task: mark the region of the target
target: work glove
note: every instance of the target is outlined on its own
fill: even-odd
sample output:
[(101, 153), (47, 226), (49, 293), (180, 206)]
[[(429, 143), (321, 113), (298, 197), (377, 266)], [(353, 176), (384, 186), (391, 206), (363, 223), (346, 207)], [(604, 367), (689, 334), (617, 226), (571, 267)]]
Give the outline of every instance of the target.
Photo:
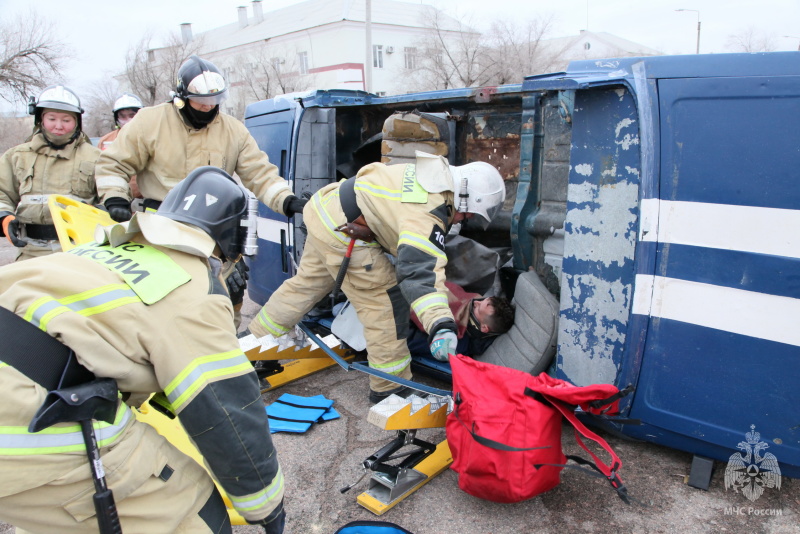
[(2, 229), (3, 233), (11, 244), (17, 247), (25, 247), (28, 242), (20, 238), (19, 231), (19, 223), (15, 216), (6, 212), (5, 216), (0, 219), (2, 222)]
[(298, 197), (294, 195), (291, 195), (284, 200), (283, 205), (283, 211), (287, 218), (291, 218), (294, 214), (298, 213), (302, 213), (304, 207), (308, 201), (307, 199)]
[(242, 259), (235, 264), (235, 268), (227, 278), (226, 282), (230, 298), (234, 305), (241, 303), (244, 299), (244, 295), (249, 277), (249, 268)]
[(457, 351), (457, 337), (454, 331), (447, 329), (440, 329), (434, 336), (430, 346), (431, 352), (434, 358), (440, 361), (449, 361), (449, 354), (455, 354)]
[(117, 222), (124, 222), (130, 220), (132, 216), (131, 206), (131, 202), (121, 197), (110, 197), (104, 204), (111, 218)]

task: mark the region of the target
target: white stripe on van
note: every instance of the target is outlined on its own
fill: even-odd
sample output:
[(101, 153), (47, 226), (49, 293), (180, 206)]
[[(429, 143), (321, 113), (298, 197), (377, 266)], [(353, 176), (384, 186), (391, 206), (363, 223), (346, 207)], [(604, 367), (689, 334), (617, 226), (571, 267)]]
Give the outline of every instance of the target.
[(290, 227), (285, 221), (278, 221), (266, 218), (258, 217), (257, 220), (257, 228), (258, 238), (271, 242), (279, 244), (281, 243), (281, 231), (283, 230), (286, 234), (285, 240), (287, 245), (293, 244), (293, 237), (292, 232), (289, 231)]
[(800, 315), (800, 299), (773, 295), (671, 278), (647, 275), (636, 275), (633, 303), (633, 313), (663, 318), (796, 346), (800, 346), (800, 330), (797, 326), (797, 319)]
[(800, 258), (800, 210), (757, 207), (650, 199), (646, 199), (641, 202), (640, 240), (749, 252), (796, 258)]

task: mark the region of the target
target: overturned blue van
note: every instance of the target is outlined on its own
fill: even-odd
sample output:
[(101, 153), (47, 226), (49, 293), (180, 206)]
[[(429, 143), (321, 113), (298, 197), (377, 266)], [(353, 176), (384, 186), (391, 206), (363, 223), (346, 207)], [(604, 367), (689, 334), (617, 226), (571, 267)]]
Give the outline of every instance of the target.
[[(485, 233), (468, 234), (484, 246), (508, 251), (515, 272), (533, 271), (559, 303), (555, 357), (550, 373), (579, 385), (601, 382), (636, 386), (635, 393), (622, 400), (622, 416), (641, 420), (642, 425), (610, 425), (626, 435), (727, 462), (753, 430), (760, 434), (755, 456), (768, 450), (785, 476), (800, 477), (800, 327), (800, 52), (607, 59), (573, 62), (567, 72), (529, 77), (518, 85), (450, 90), (384, 97), (356, 91), (333, 90), (283, 96), (249, 105), (244, 123), (298, 195), (315, 190), (385, 156), (384, 124), (395, 113), (421, 113), (440, 126), (437, 141), (446, 143), (451, 164), (482, 160), (496, 164), (508, 185), (504, 212)], [(250, 298), (261, 303), (293, 272), (305, 241), (301, 218), (290, 221), (260, 206), (259, 253), (251, 265)]]

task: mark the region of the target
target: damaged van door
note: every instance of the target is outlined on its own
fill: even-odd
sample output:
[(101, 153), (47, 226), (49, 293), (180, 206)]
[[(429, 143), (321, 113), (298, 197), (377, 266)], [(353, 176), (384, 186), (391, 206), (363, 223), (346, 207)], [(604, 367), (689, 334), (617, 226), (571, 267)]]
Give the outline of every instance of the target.
[[(522, 85), (461, 89), (382, 97), (356, 91), (330, 90), (256, 103), (248, 107), (246, 123), (272, 161), (281, 161), (285, 178), (294, 181), (295, 193), (310, 192), (384, 157), (383, 126), (396, 113), (433, 113), (445, 118), (449, 129), (447, 156), (454, 165), (487, 160), (498, 167), (508, 187), (503, 213), (486, 232), (466, 235), (500, 254), (510, 250), (514, 273), (540, 284), (554, 303), (558, 320), (549, 373), (579, 385), (610, 382), (621, 388), (633, 383), (637, 391), (622, 401), (622, 416), (642, 420), (640, 426), (609, 424), (620, 433), (726, 462), (744, 442), (774, 456), (784, 475), (800, 477), (800, 387), (800, 340), (795, 323), (800, 314), (800, 187), (796, 178), (800, 162), (800, 52), (631, 58), (573, 62), (565, 73), (527, 77)], [(250, 297), (262, 303), (291, 271), (274, 268), (287, 256), (296, 262), (302, 249), (302, 222), (286, 225), (286, 246), (276, 237), (274, 256), (262, 248), (252, 267)], [(530, 303), (518, 302), (513, 344), (524, 353), (542, 325), (520, 315)], [(259, 120), (284, 112), (291, 117), (271, 141)]]

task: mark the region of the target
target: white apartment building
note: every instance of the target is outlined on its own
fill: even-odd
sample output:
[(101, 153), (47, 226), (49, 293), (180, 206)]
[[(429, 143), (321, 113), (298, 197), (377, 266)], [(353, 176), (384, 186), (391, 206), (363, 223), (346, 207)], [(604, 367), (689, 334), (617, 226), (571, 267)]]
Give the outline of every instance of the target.
[[(425, 53), (417, 47), (434, 13), (431, 5), (391, 0), (371, 0), (371, 51), (368, 58), (366, 0), (310, 0), (265, 13), (261, 0), (253, 0), (250, 6), (239, 7), (236, 22), (193, 35), (191, 24), (182, 24), (181, 32), (184, 43), (193, 42), (199, 47), (198, 55), (210, 60), (223, 70), (233, 90), (232, 97), (225, 105), (228, 112), (237, 115), (243, 105), (265, 97), (267, 83), (270, 95), (313, 88), (330, 89), (342, 88), (364, 90), (379, 94), (396, 94), (408, 91), (405, 83), (409, 69), (415, 69), (419, 54)], [(439, 26), (456, 35), (460, 28), (458, 21), (439, 12)], [(368, 83), (368, 62), (372, 62), (371, 84)]]
[[(276, 95), (316, 89), (348, 89), (363, 90), (378, 94), (399, 94), (416, 90), (411, 74), (431, 52), (421, 43), (431, 36), (431, 28), (437, 27), (444, 42), (464, 41), (462, 35), (479, 36), (478, 32), (425, 3), (393, 0), (307, 0), (294, 5), (264, 12), (265, 1), (252, 0), (250, 6), (240, 6), (230, 17), (234, 22), (200, 33), (193, 33), (191, 22), (180, 25), (183, 45), (222, 68), (231, 88), (231, 95), (224, 105), (225, 113), (241, 117), (247, 104)], [(608, 33), (582, 31), (579, 35), (542, 40), (542, 52), (547, 58), (545, 69), (551, 71), (563, 70), (570, 60), (609, 57), (659, 55), (658, 51)], [(166, 49), (154, 49), (148, 53), (149, 61), (159, 62)], [(521, 76), (538, 72), (523, 72)]]

